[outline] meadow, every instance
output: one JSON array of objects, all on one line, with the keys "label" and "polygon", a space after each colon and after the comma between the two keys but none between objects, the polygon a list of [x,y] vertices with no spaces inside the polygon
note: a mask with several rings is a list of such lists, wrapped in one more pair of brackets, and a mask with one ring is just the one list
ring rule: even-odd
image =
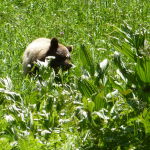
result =
[{"label": "meadow", "polygon": [[[47,0],[1,0],[0,3],[0,90],[0,149],[3,150],[148,150],[150,146],[150,0]],[[65,72],[59,71],[57,76],[52,68],[46,68],[40,67],[39,73],[42,79],[41,81],[35,76],[24,76],[22,68],[22,55],[27,45],[33,40],[40,37],[45,37],[49,38],[56,37],[65,45],[73,45],[73,50],[71,53],[71,60],[74,65],[70,70]]]}]

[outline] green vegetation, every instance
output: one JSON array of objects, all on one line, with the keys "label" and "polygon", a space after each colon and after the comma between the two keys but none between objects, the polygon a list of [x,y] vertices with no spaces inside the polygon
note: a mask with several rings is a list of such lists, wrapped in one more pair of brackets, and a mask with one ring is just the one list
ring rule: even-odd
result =
[{"label": "green vegetation", "polygon": [[[0,149],[5,150],[148,150],[150,146],[150,1],[148,0],[58,0],[0,0],[0,65]],[[72,62],[76,66],[69,71],[62,73],[61,69],[57,77],[51,68],[40,68],[40,73],[42,80],[39,81],[37,77],[24,77],[22,70],[22,55],[26,47],[30,42],[39,37],[58,37],[61,43],[65,45],[73,45],[74,49],[72,53]]]}]

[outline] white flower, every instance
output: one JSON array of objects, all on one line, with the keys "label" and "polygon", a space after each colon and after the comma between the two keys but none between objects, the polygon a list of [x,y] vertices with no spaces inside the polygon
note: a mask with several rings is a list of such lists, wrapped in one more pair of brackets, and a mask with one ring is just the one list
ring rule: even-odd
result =
[{"label": "white flower", "polygon": [[107,94],[106,97],[107,98],[111,98],[117,96],[119,92],[117,91],[119,90],[116,90],[112,92]]},{"label": "white flower", "polygon": [[47,134],[50,134],[51,132],[47,130],[43,130],[41,133],[42,137],[43,136]]},{"label": "white flower", "polygon": [[7,122],[13,122],[15,119],[10,115],[5,115],[4,118],[5,118]]}]

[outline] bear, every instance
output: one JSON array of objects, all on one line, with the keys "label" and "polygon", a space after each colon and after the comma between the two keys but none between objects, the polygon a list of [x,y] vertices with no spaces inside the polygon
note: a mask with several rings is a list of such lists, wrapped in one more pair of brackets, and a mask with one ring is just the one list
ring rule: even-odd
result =
[{"label": "bear", "polygon": [[71,62],[70,61],[70,53],[72,50],[72,46],[65,46],[59,43],[58,39],[56,38],[48,39],[50,38],[38,38],[30,43],[25,50],[24,54],[23,55],[23,71],[25,75],[30,74],[35,74],[35,71],[36,73],[38,69],[39,68],[35,67],[34,63],[38,61],[42,61],[44,62],[47,56],[54,56],[54,58],[50,63],[50,67],[52,67],[57,74],[60,68],[64,71],[69,70],[72,66]]}]

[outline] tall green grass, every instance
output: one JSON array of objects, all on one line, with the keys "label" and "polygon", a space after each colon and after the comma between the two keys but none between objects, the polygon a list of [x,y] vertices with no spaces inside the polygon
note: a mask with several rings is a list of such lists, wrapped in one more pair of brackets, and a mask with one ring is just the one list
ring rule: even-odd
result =
[{"label": "tall green grass", "polygon": [[[67,0],[36,0],[4,0],[0,2],[0,66],[0,148],[6,150],[21,150],[28,149],[34,150],[41,149],[45,150],[49,149],[76,150],[74,149],[86,150],[109,149],[113,150],[132,149],[149,149],[150,131],[150,93],[150,30],[149,26],[150,18],[150,4],[149,0],[117,0],[75,0],[71,1]],[[54,72],[51,68],[41,68],[40,73],[42,80],[39,81],[37,77],[27,77],[23,76],[22,67],[22,55],[27,45],[33,40],[39,37],[56,37],[65,45],[73,45],[72,63],[76,66],[67,72],[61,72],[56,76]]]}]

